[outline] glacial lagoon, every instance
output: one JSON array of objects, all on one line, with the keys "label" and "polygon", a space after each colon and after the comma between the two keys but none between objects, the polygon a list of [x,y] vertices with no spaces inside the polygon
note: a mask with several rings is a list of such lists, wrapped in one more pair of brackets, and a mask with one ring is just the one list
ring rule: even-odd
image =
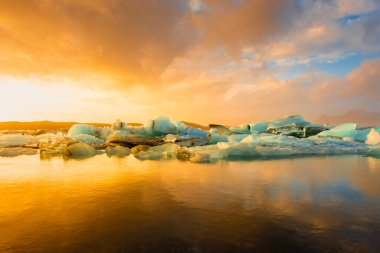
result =
[{"label": "glacial lagoon", "polygon": [[65,159],[58,157],[43,160],[37,155],[0,158],[0,252],[15,253],[26,252],[196,252],[380,252],[380,159],[361,156],[325,156],[269,160],[235,161],[221,161],[214,163],[195,163],[177,160],[139,160],[132,156],[120,158],[107,156],[103,154],[87,159]]}]

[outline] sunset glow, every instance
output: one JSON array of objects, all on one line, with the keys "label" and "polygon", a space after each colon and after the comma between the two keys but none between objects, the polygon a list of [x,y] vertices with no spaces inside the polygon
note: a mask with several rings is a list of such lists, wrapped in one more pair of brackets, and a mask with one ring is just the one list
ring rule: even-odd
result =
[{"label": "sunset glow", "polygon": [[352,110],[380,112],[380,90],[377,81],[380,77],[380,28],[379,2],[374,0],[295,1],[224,0],[167,0],[125,1],[87,0],[0,1],[0,91],[0,121],[17,120],[37,120],[111,122],[119,118],[129,122],[140,122],[162,115],[166,115],[176,120],[184,120],[204,124],[215,122],[233,124],[271,119],[285,115],[301,114],[310,119],[317,119],[321,114],[340,115]]}]

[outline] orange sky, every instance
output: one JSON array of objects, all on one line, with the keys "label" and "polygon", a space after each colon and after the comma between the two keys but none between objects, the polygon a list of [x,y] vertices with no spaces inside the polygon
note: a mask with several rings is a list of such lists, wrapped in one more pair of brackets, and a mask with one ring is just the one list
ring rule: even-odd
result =
[{"label": "orange sky", "polygon": [[92,0],[16,0],[12,1],[0,1],[0,107],[0,121],[15,120],[42,120],[96,122],[112,122],[117,119],[143,122],[150,118],[166,115],[175,120],[184,120],[204,124],[214,122],[232,124],[268,119],[293,114],[301,114],[310,119],[316,119],[321,114],[341,114],[353,109],[373,111],[380,111],[380,71],[380,17],[379,12],[380,2],[375,0],[265,0]]}]

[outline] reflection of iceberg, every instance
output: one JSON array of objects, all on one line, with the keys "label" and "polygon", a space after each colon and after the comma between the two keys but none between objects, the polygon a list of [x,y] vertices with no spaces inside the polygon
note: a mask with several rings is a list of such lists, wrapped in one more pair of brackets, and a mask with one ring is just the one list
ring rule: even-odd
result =
[{"label": "reflection of iceberg", "polygon": [[[85,124],[76,124],[71,127],[67,134],[44,134],[36,135],[15,133],[9,134],[0,134],[0,145],[4,148],[10,147],[39,149],[42,158],[59,155],[74,157],[86,157],[105,152],[108,156],[126,156],[131,153],[139,159],[155,160],[177,158],[194,162],[211,162],[220,160],[249,159],[266,159],[276,157],[301,156],[308,155],[370,155],[374,157],[380,157],[380,127],[357,129],[356,124],[352,123],[331,127],[312,123],[297,115],[271,121],[246,124],[234,127],[212,124],[208,131],[187,125],[182,122],[174,122],[165,116],[149,121],[144,125],[139,124],[129,125],[119,120],[110,127],[97,127]],[[9,153],[34,153],[28,150],[13,151]],[[8,152],[2,151],[0,155]]]}]

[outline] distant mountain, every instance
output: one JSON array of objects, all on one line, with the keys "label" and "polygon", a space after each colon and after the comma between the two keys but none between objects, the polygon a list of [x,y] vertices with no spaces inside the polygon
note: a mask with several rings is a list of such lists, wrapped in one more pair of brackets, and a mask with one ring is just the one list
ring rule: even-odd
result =
[{"label": "distant mountain", "polygon": [[[24,122],[18,121],[8,121],[6,122],[0,122],[0,130],[59,130],[66,131],[74,124],[78,124],[78,122],[65,122],[43,121],[28,121]],[[193,123],[184,121],[185,124],[192,127],[199,128],[206,130],[208,130],[208,127]],[[100,123],[83,123],[99,127],[110,127],[112,124]],[[143,126],[143,123],[127,123],[127,125],[134,126]]]},{"label": "distant mountain", "polygon": [[328,115],[322,114],[316,121],[316,122],[324,124],[337,125],[345,123],[356,123],[361,127],[376,126],[380,126],[380,112],[370,112],[363,110],[351,110],[342,115]]},{"label": "distant mountain", "polygon": [[[25,122],[13,121],[10,121],[6,122],[0,122],[0,130],[38,130],[36,129],[43,130],[65,130],[67,131],[73,124],[77,124],[77,122],[64,122],[42,121],[35,121]],[[90,124],[95,126],[100,127],[110,126],[110,124],[98,123],[87,123],[85,124]]]}]

